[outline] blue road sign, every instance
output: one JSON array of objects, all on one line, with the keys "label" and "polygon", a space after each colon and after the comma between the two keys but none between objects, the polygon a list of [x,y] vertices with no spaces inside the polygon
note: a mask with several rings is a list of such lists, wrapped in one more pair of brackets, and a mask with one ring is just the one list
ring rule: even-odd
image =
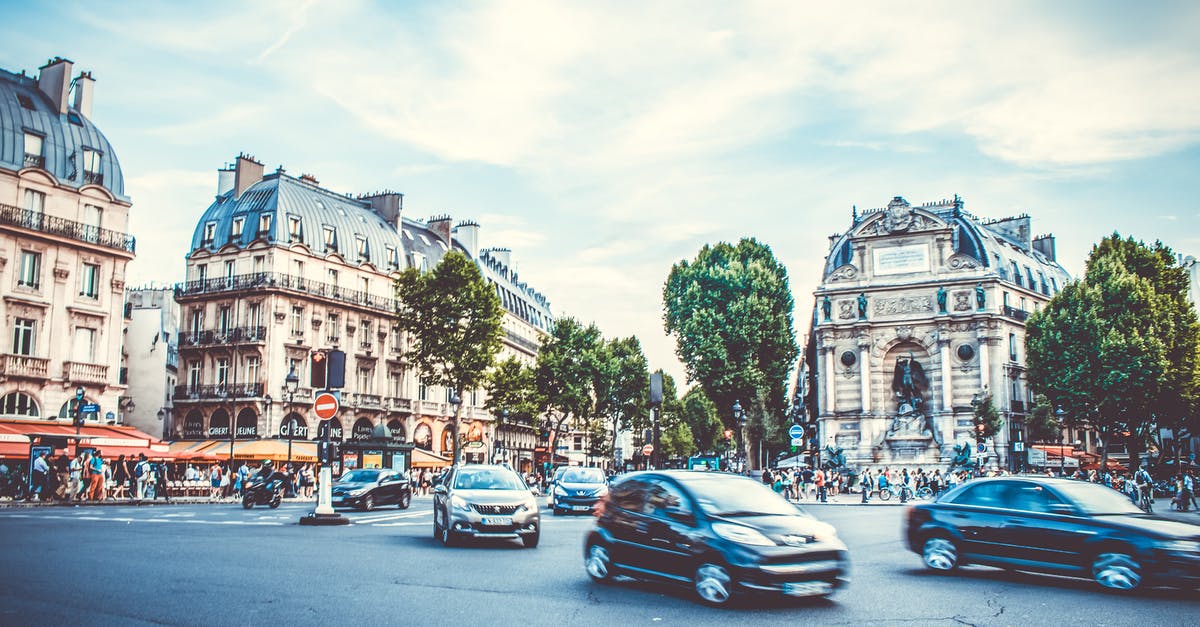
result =
[{"label": "blue road sign", "polygon": [[84,404],[81,408],[82,413],[98,413],[100,408],[98,404],[93,403]]},{"label": "blue road sign", "polygon": [[789,436],[793,439],[803,438],[804,434],[804,428],[800,425],[792,425],[788,431]]}]

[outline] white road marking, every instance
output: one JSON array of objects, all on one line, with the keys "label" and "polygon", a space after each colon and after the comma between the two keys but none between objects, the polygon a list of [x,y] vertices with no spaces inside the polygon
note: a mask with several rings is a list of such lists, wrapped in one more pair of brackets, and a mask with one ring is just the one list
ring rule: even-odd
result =
[{"label": "white road marking", "polygon": [[432,515],[432,511],[421,511],[417,512],[408,512],[392,514],[387,514],[362,517],[357,517],[351,518],[352,522],[357,524],[366,523],[373,523],[379,521],[403,519],[420,517]]}]

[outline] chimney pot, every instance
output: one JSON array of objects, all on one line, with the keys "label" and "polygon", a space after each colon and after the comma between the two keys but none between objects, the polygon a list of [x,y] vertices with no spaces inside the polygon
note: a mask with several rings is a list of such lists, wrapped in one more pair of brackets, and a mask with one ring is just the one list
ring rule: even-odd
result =
[{"label": "chimney pot", "polygon": [[38,88],[49,97],[56,111],[60,114],[66,114],[68,110],[68,96],[70,84],[70,77],[73,66],[72,62],[61,57],[55,57],[47,62],[40,70],[38,81]]}]

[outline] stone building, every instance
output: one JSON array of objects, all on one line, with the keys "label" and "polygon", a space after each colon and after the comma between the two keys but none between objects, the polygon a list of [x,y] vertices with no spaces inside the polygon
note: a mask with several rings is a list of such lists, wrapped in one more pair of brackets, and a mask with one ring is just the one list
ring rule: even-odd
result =
[{"label": "stone building", "polygon": [[985,221],[966,212],[959,197],[914,207],[898,196],[884,208],[854,214],[850,230],[832,236],[822,279],[817,291],[806,366],[812,383],[808,412],[818,421],[817,445],[833,454],[840,447],[849,466],[884,464],[909,466],[945,464],[953,458],[956,445],[968,444],[976,461],[972,404],[989,392],[1005,423],[984,452],[988,465],[1020,466],[1026,450],[1024,424],[1033,397],[1025,375],[1024,332],[1026,318],[1057,293],[1071,277],[1056,261],[1052,235],[1033,236],[1028,215]]},{"label": "stone building", "polygon": [[128,290],[126,296],[127,329],[125,335],[125,348],[128,389],[126,395],[130,400],[127,404],[126,422],[144,432],[168,439],[172,435],[170,427],[173,421],[173,394],[179,378],[179,332],[180,310],[174,299],[174,290],[170,288],[145,287]]},{"label": "stone building", "polygon": [[82,394],[83,406],[99,408],[84,415],[86,422],[120,422],[125,388],[120,366],[122,358],[124,286],[126,266],[134,257],[135,239],[127,233],[131,201],[125,193],[122,172],[114,148],[91,119],[94,81],[87,71],[72,77],[73,62],[57,57],[41,68],[37,78],[0,70],[0,318],[5,333],[0,350],[0,417],[70,420],[77,394]]},{"label": "stone building", "polygon": [[[508,266],[508,251],[478,251],[479,225],[468,221],[453,227],[448,215],[422,222],[403,216],[403,195],[388,191],[353,197],[324,189],[313,176],[290,177],[281,167],[268,175],[254,158],[241,154],[232,165],[219,171],[217,197],[199,219],[187,257],[187,280],[175,289],[181,311],[180,382],[174,393],[174,440],[231,440],[289,437],[300,440],[316,439],[316,419],[310,411],[314,393],[309,370],[313,351],[344,350],[346,379],[339,416],[333,422],[334,438],[369,440],[378,425],[386,425],[394,441],[414,443],[418,449],[448,458],[452,451],[450,390],[425,386],[400,356],[405,340],[395,322],[394,279],[404,268],[431,269],[452,246],[475,260],[501,296],[505,309],[505,349],[527,357],[537,354],[537,332],[553,322],[546,299],[518,280]],[[494,417],[484,410],[483,390],[471,390],[461,400],[466,459],[484,460],[495,451]],[[292,395],[283,384],[290,371],[299,376],[299,389]]]}]

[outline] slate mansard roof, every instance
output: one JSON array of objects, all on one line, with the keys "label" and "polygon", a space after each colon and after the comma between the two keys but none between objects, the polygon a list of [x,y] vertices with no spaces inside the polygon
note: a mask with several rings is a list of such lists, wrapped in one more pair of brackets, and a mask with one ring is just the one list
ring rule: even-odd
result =
[{"label": "slate mansard roof", "polygon": [[99,153],[99,168],[96,172],[103,176],[98,183],[119,200],[129,202],[124,190],[123,174],[114,149],[105,136],[88,118],[72,107],[64,114],[58,113],[48,97],[39,88],[32,77],[0,70],[0,167],[17,172],[26,167],[25,152],[25,133],[31,133],[43,137],[44,169],[56,178],[60,184],[81,188],[86,184],[83,159],[85,148]]},{"label": "slate mansard roof", "polygon": [[[947,224],[952,230],[953,253],[970,257],[1003,280],[1029,288],[1052,296],[1073,278],[1056,260],[1036,248],[1038,237],[1031,241],[1028,235],[1029,216],[1021,216],[986,222],[965,211],[961,199],[957,198],[911,207],[916,211],[928,213]],[[852,239],[858,236],[862,227],[888,209],[878,209],[854,214],[853,225],[847,232],[834,237],[822,277],[822,282],[826,282],[834,271],[842,266],[853,263],[853,250]],[[895,198],[892,203],[898,202],[906,204],[901,198]],[[1025,232],[1023,237],[1018,235],[1022,228]]]}]

